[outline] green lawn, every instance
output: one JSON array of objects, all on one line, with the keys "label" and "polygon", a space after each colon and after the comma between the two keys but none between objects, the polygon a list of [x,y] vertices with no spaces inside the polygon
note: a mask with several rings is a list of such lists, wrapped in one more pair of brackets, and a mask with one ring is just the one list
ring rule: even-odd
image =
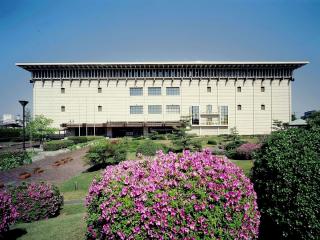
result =
[{"label": "green lawn", "polygon": [[230,160],[233,162],[245,171],[244,172],[248,177],[250,172],[250,171],[253,166],[253,161],[251,160]]}]

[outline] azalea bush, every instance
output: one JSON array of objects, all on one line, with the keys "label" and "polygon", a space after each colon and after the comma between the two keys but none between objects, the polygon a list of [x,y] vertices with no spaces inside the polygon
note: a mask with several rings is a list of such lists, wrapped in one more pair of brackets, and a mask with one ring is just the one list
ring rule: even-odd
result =
[{"label": "azalea bush", "polygon": [[244,174],[242,170],[226,158],[216,157],[208,150],[204,151],[192,153],[188,151],[178,154],[171,153],[165,154],[160,151],[155,158],[123,162],[115,166],[108,166],[100,179],[94,180],[90,188],[85,202],[88,209],[87,220],[87,239],[253,239],[257,237],[259,224],[259,213],[257,209],[256,196],[250,181]]},{"label": "azalea bush", "polygon": [[19,215],[17,221],[22,222],[30,222],[42,219],[53,217],[59,214],[60,209],[63,204],[63,197],[56,186],[46,183],[32,183],[28,184],[24,183],[18,186],[13,186],[9,187],[9,192],[11,196],[12,203],[16,208]]},{"label": "azalea bush", "polygon": [[[18,213],[16,208],[14,204],[13,206],[12,200],[10,194],[5,191],[1,190],[3,191],[0,191],[0,234],[5,232],[5,231],[9,230],[9,226],[14,223],[17,217],[18,217]],[[0,236],[1,238],[1,234]]]},{"label": "azalea bush", "polygon": [[258,202],[262,217],[261,232],[261,238],[266,239],[319,239],[320,233],[320,212],[319,208],[320,190],[320,128],[315,128],[310,130],[302,129],[291,129],[274,132],[262,146],[260,150],[255,154],[255,160],[252,172],[252,179],[256,191],[258,195]]},{"label": "azalea bush", "polygon": [[235,159],[240,159],[248,160],[253,158],[253,153],[259,149],[260,149],[261,145],[259,144],[250,143],[247,143],[243,144],[237,148],[236,149]]}]

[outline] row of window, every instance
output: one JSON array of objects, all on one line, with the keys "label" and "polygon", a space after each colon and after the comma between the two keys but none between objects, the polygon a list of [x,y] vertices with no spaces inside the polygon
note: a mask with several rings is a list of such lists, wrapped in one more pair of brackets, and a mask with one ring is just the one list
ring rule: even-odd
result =
[{"label": "row of window", "polygon": [[[242,110],[242,105],[237,105],[237,110],[240,111]],[[265,110],[266,108],[264,104],[263,103],[260,107],[261,110]]]},{"label": "row of window", "polygon": [[[148,105],[148,114],[161,114],[162,112],[162,105]],[[175,113],[179,114],[180,112],[180,105],[166,105],[166,112],[169,113]],[[130,106],[130,114],[143,114],[143,107],[142,105],[139,105],[135,106]],[[208,114],[212,113],[212,105],[206,105],[206,113],[208,113]],[[263,103],[260,107],[261,110],[265,110],[267,108],[266,107]],[[237,110],[240,111],[242,110],[242,105],[237,105]],[[98,108],[98,112],[102,112],[102,106],[99,105],[97,108]],[[65,112],[65,106],[61,106],[61,112]],[[224,109],[223,107],[221,110],[222,111],[221,114],[223,113]]]},{"label": "row of window", "polygon": [[[148,87],[148,96],[161,96],[161,87]],[[130,96],[142,96],[143,94],[143,88],[141,87],[132,87],[134,88],[130,88]],[[167,87],[166,90],[166,95],[180,95],[180,88],[178,87]],[[237,87],[237,92],[241,92],[242,90],[242,88],[241,87]],[[211,93],[211,87],[207,87],[207,92],[210,93]],[[261,92],[265,92],[265,88],[263,85],[261,88]],[[102,93],[102,89],[100,86],[98,89],[98,93]],[[64,94],[65,92],[65,88],[61,88],[61,93]]]},{"label": "row of window", "polygon": [[58,70],[32,70],[32,77],[35,79],[47,78],[50,79],[56,78],[61,79],[71,78],[75,79],[84,78],[113,78],[117,77],[121,78],[142,77],[207,77],[268,77],[279,76],[290,77],[292,74],[292,68],[276,68],[254,69],[227,69],[197,68],[178,68],[174,69],[89,69],[80,69]]},{"label": "row of window", "polygon": [[[148,105],[148,114],[162,114],[162,105]],[[166,113],[173,114],[180,114],[180,105],[166,105]],[[143,114],[143,106],[141,105],[137,105],[133,106],[130,106],[130,114]],[[61,106],[61,112],[65,112],[66,111],[66,107],[65,106]],[[97,108],[98,108],[98,112],[102,112],[102,106],[99,105]]]}]

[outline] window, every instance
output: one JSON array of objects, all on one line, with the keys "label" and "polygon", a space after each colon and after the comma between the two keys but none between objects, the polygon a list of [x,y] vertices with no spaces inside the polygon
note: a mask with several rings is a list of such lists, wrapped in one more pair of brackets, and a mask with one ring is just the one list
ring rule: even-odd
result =
[{"label": "window", "polygon": [[149,105],[148,108],[148,113],[151,114],[161,114],[162,112],[162,106],[160,105]]},{"label": "window", "polygon": [[237,87],[237,92],[241,92],[241,87]]},{"label": "window", "polygon": [[237,105],[237,110],[242,110],[242,105]]},{"label": "window", "polygon": [[130,88],[130,96],[142,96],[143,94],[143,88],[141,87],[133,87],[135,88]]},{"label": "window", "polygon": [[261,106],[261,110],[265,110],[265,105],[263,103]]},{"label": "window", "polygon": [[172,113],[173,114],[180,114],[180,105],[166,105],[166,112],[170,114]]},{"label": "window", "polygon": [[61,112],[65,112],[65,106],[61,106]]},{"label": "window", "polygon": [[228,125],[228,106],[221,106],[220,109],[220,124],[223,125]]},{"label": "window", "polygon": [[98,112],[102,112],[102,106],[98,106]]},{"label": "window", "polygon": [[148,95],[151,96],[157,96],[161,95],[161,87],[148,87]]},{"label": "window", "polygon": [[102,93],[102,88],[100,86],[98,89],[98,93]]},{"label": "window", "polygon": [[192,125],[199,125],[199,106],[192,106],[191,110],[192,118]]},{"label": "window", "polygon": [[211,87],[207,87],[207,92],[210,93],[211,93]]},{"label": "window", "polygon": [[65,92],[65,88],[61,88],[61,94],[64,94]]},{"label": "window", "polygon": [[261,88],[261,92],[265,92],[265,87],[262,86]]},{"label": "window", "polygon": [[206,112],[207,114],[211,114],[212,112],[212,105],[207,105],[206,108]]},{"label": "window", "polygon": [[167,87],[166,90],[166,95],[174,96],[179,95],[180,95],[180,88],[178,87]]},{"label": "window", "polygon": [[130,106],[130,114],[143,114],[143,106],[142,105],[139,105],[135,106]]}]

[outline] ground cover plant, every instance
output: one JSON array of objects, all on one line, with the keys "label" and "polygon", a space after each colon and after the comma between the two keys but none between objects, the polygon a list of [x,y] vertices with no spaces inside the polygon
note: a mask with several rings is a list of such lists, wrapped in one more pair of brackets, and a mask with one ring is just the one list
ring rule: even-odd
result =
[{"label": "ground cover plant", "polygon": [[60,193],[58,188],[53,185],[45,183],[24,183],[18,186],[11,186],[8,188],[8,192],[11,195],[12,203],[17,209],[18,215],[17,222],[30,222],[42,219],[53,217],[59,214],[60,209],[63,204],[63,198]]},{"label": "ground cover plant", "polygon": [[320,233],[320,212],[319,208],[320,190],[320,128],[315,128],[311,130],[301,129],[290,129],[275,132],[271,135],[256,154],[251,178],[258,196],[258,204],[262,215],[261,234],[261,239],[319,239]]},{"label": "ground cover plant", "polygon": [[1,239],[1,234],[9,230],[10,225],[14,223],[18,216],[18,213],[16,207],[12,202],[12,199],[10,194],[3,190],[1,190],[0,193],[0,237]]},{"label": "ground cover plant", "polygon": [[114,166],[108,166],[101,179],[95,180],[91,186],[86,201],[88,209],[87,224],[87,239],[211,239],[215,238],[222,239],[253,239],[257,237],[259,222],[259,213],[257,209],[256,196],[252,185],[241,169],[227,159],[212,155],[210,150],[201,152],[192,153],[185,151],[181,154],[164,154],[160,152],[155,158],[137,161],[126,161]]},{"label": "ground cover plant", "polygon": [[21,166],[25,164],[29,164],[32,162],[32,158],[33,152],[19,151],[17,152],[4,152],[0,153],[0,171],[2,171],[14,168]]}]

